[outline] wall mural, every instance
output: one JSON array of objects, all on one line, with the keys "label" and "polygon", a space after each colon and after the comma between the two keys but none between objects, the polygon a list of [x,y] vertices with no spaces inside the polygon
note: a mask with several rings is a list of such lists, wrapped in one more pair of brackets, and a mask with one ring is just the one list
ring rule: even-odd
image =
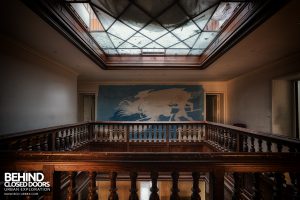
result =
[{"label": "wall mural", "polygon": [[98,120],[109,121],[185,121],[204,120],[204,96],[203,87],[200,85],[103,85],[99,86],[98,101]]}]

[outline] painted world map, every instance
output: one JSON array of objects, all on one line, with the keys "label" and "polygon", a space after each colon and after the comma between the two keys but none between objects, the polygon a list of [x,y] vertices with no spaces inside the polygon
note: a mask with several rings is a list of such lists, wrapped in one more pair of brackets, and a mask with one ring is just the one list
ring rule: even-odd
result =
[{"label": "painted world map", "polygon": [[170,86],[146,85],[122,85],[120,86],[112,85],[99,86],[98,107],[98,120],[111,121],[186,121],[203,120],[203,98],[204,98],[202,86],[197,85],[189,86],[184,85]]}]

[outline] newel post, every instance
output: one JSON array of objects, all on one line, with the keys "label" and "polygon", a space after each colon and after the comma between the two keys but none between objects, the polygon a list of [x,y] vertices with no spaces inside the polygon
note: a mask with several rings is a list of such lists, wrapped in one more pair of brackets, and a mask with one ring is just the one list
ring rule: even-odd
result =
[{"label": "newel post", "polygon": [[53,165],[44,165],[43,167],[44,181],[48,181],[50,184],[51,188],[51,192],[46,192],[44,198],[44,200],[46,200],[59,199],[60,189],[60,173],[55,173],[55,170]]},{"label": "newel post", "polygon": [[216,200],[224,200],[224,169],[222,168],[217,168],[212,172],[213,190],[213,199]]}]

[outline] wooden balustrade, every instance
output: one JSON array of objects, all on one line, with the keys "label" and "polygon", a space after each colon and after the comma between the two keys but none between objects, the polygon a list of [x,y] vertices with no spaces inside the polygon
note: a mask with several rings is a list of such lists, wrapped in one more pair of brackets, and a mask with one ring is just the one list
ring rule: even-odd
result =
[{"label": "wooden balustrade", "polygon": [[230,152],[300,152],[300,141],[293,139],[281,136],[257,132],[252,130],[227,125],[201,121],[199,122],[100,122],[94,122],[82,123],[36,130],[3,136],[0,137],[0,150],[6,150],[31,151],[67,151],[80,150],[85,146],[93,142],[108,143],[122,143],[127,144],[127,151],[130,151],[130,146],[136,144],[166,144],[166,151],[173,151],[169,147],[170,145],[179,144],[201,143],[210,145],[215,151]]},{"label": "wooden balustrade", "polygon": [[[241,187],[241,178],[244,173],[253,173],[253,190],[252,199],[260,199],[265,196],[260,187],[262,179],[260,173],[273,172],[274,176],[274,184],[271,193],[274,199],[282,199],[284,194],[288,194],[285,199],[299,199],[299,190],[300,158],[299,153],[262,153],[258,154],[249,152],[237,153],[230,152],[194,153],[141,153],[75,152],[19,152],[9,152],[0,155],[0,159],[3,164],[0,171],[43,171],[45,175],[46,180],[50,180],[51,184],[55,185],[60,179],[56,177],[59,172],[66,172],[68,183],[66,199],[76,199],[76,172],[86,171],[88,175],[87,196],[86,198],[92,200],[98,199],[98,194],[103,188],[97,188],[97,173],[103,173],[110,174],[110,192],[109,199],[118,200],[118,195],[117,191],[118,171],[127,174],[131,183],[131,188],[128,188],[128,195],[129,199],[137,200],[138,196],[136,184],[137,178],[137,172],[142,173],[147,172],[152,183],[150,199],[160,200],[158,182],[160,179],[160,174],[168,174],[172,183],[170,199],[180,199],[179,174],[183,172],[191,177],[192,184],[191,193],[191,199],[199,199],[202,192],[199,187],[199,182],[200,174],[209,174],[212,178],[212,188],[209,189],[209,198],[219,200],[224,199],[224,176],[228,173],[233,173],[234,183],[233,199],[241,199],[244,191]],[[44,198],[46,199],[53,199],[57,192],[53,186],[53,192]],[[291,180],[289,187],[287,181],[287,179]],[[290,172],[288,178],[285,172]],[[286,193],[287,188],[292,192]]]}]

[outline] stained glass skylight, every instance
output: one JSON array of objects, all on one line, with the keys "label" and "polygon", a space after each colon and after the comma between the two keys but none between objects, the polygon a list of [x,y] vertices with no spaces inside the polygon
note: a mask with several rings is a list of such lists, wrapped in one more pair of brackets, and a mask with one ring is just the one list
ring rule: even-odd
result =
[{"label": "stained glass skylight", "polygon": [[98,44],[99,48],[108,56],[125,55],[159,55],[172,56],[176,55],[187,56],[200,56],[217,37],[227,23],[246,1],[237,2],[219,1],[215,0],[207,1],[203,5],[202,1],[175,1],[167,0],[163,1],[155,0],[138,0],[132,1],[126,0],[119,3],[116,1],[94,0],[88,1],[73,1],[69,0],[65,2],[68,5],[94,41]]}]

